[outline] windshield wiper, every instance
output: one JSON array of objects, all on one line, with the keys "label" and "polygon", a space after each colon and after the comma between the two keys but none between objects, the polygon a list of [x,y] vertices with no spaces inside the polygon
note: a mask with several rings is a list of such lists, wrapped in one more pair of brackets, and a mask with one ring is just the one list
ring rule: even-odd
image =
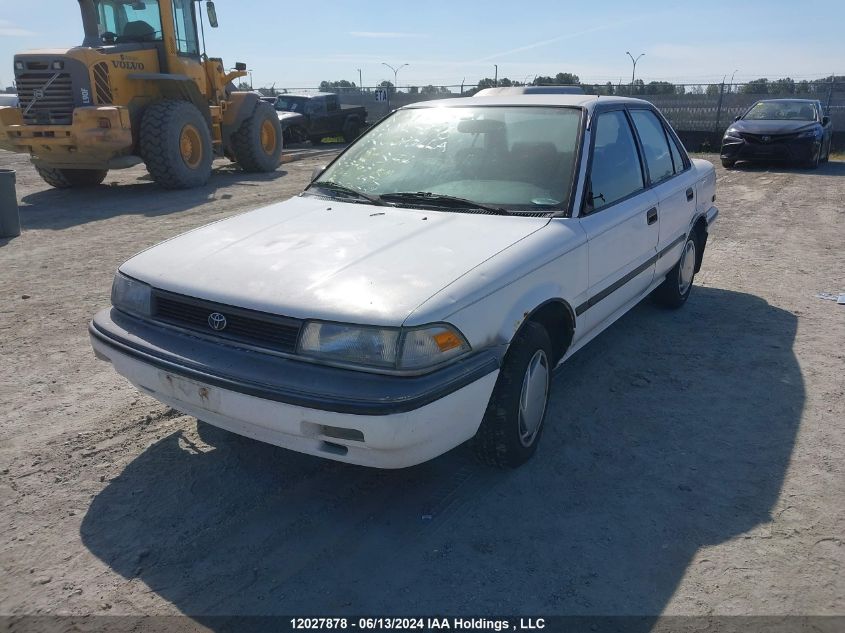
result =
[{"label": "windshield wiper", "polygon": [[378,197],[383,200],[402,202],[415,202],[436,207],[447,208],[455,208],[476,209],[481,210],[487,213],[498,215],[510,215],[512,213],[503,208],[485,205],[465,198],[430,192],[395,192],[382,194]]},{"label": "windshield wiper", "polygon": [[343,195],[367,201],[368,203],[380,206],[388,206],[378,197],[373,196],[344,185],[331,181],[319,181],[311,184],[307,190],[309,190],[314,187],[326,189],[330,191],[339,193]]}]

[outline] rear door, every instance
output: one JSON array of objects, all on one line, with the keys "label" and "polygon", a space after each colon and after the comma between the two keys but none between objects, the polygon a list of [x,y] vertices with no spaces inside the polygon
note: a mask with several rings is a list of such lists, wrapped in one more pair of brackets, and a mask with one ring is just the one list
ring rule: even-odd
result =
[{"label": "rear door", "polygon": [[655,270],[656,277],[664,276],[677,263],[683,248],[683,244],[696,210],[695,185],[695,175],[688,158],[658,115],[648,107],[629,109],[639,141],[646,168],[647,183],[657,197],[659,234],[657,249],[658,257]]},{"label": "rear door", "polygon": [[654,277],[654,261],[658,239],[657,196],[648,190],[633,131],[624,108],[615,109],[595,114],[592,126],[593,147],[589,166],[585,204],[578,218],[588,238],[588,301],[577,307],[576,312],[585,315],[586,330],[591,330],[648,289]]}]

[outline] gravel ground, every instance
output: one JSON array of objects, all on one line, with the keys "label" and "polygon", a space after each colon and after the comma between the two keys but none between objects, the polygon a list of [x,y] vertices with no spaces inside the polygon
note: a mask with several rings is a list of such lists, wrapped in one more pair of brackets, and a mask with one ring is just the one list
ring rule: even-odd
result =
[{"label": "gravel ground", "polygon": [[22,157],[0,151],[0,167],[18,168],[23,236],[0,242],[0,545],[0,614],[190,614],[339,614],[453,613],[705,615],[845,614],[845,349],[845,308],[816,293],[845,291],[845,162],[834,162],[812,171],[778,167],[717,169],[719,215],[690,301],[680,312],[664,311],[645,301],[575,356],[557,373],[546,431],[535,460],[516,472],[491,471],[474,463],[464,446],[425,465],[400,471],[377,471],[308,457],[218,431],[144,397],[92,354],[85,329],[91,314],[108,303],[112,273],[121,262],[143,248],[189,229],[291,196],[302,188],[325,151],[307,151],[273,175],[245,175],[221,163],[207,188],[165,193],[138,168],[110,174],[106,185],[89,191],[51,191]]}]

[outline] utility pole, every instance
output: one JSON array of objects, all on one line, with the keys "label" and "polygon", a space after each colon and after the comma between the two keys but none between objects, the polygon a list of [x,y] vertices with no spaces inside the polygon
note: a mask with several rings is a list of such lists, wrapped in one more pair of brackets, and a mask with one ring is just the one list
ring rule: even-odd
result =
[{"label": "utility pole", "polygon": [[634,92],[635,73],[636,69],[637,62],[641,57],[645,55],[645,53],[642,53],[635,58],[633,56],[630,52],[626,51],[626,54],[631,58],[633,65],[632,73],[631,88],[630,95],[633,96]]},{"label": "utility pole", "polygon": [[362,72],[360,68],[358,70],[357,68],[359,75],[359,92],[362,92],[363,88],[362,76]]}]

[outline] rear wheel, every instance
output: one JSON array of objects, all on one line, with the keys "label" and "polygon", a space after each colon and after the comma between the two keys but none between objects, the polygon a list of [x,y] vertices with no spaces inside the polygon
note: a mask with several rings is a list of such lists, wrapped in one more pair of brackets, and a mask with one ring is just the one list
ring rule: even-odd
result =
[{"label": "rear wheel", "polygon": [[550,338],[545,328],[534,322],[527,322],[514,339],[505,358],[480,428],[471,442],[477,457],[486,464],[503,468],[515,468],[527,461],[535,452],[541,435],[550,393],[552,366],[552,347]]},{"label": "rear wheel", "polygon": [[45,182],[51,186],[59,189],[72,188],[92,187],[101,184],[107,176],[107,170],[64,169],[47,167],[42,165],[36,165],[36,170]]},{"label": "rear wheel", "polygon": [[360,123],[356,119],[352,119],[347,121],[344,126],[343,131],[343,138],[346,143],[350,143],[356,139],[360,134]]},{"label": "rear wheel", "polygon": [[232,135],[231,142],[236,162],[247,172],[273,172],[281,163],[283,143],[283,134],[280,122],[273,107],[264,102],[259,102],[251,116],[246,119],[238,130]]},{"label": "rear wheel", "polygon": [[142,120],[140,134],[140,153],[153,179],[161,186],[170,189],[184,189],[205,185],[210,178],[213,158],[211,133],[205,120],[196,107],[186,101],[166,100],[150,105],[145,111]]},{"label": "rear wheel", "polygon": [[676,265],[671,269],[663,283],[654,290],[653,297],[659,304],[671,308],[679,308],[685,303],[691,291],[695,274],[696,256],[698,245],[694,232],[688,237],[680,258]]},{"label": "rear wheel", "polygon": [[722,166],[729,169],[734,167],[736,162],[735,160],[723,159],[721,159]]}]

